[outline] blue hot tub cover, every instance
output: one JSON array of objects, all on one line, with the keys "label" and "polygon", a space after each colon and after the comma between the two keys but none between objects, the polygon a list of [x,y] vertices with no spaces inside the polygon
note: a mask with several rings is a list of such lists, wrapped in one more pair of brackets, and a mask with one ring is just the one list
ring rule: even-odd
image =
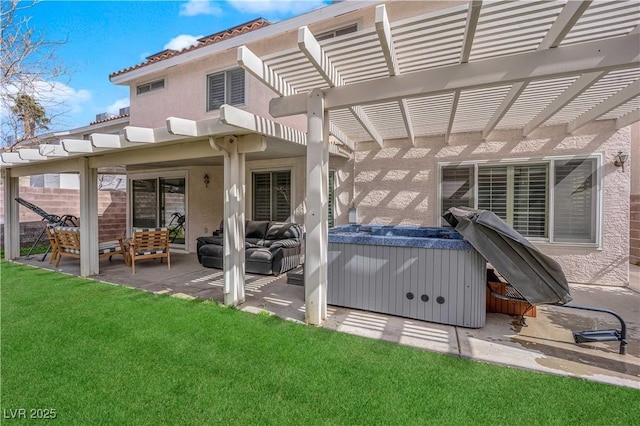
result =
[{"label": "blue hot tub cover", "polygon": [[450,208],[443,216],[452,226],[470,242],[473,246],[531,305],[550,304],[565,304],[571,301],[568,283],[560,265],[555,261],[542,253],[524,237],[493,213],[489,211],[464,208]]}]

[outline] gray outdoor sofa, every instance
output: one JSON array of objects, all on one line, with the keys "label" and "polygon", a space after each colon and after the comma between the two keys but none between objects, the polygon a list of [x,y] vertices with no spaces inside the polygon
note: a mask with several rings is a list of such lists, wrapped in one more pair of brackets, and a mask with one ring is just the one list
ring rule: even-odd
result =
[{"label": "gray outdoor sofa", "polygon": [[[245,221],[245,272],[268,275],[278,275],[295,268],[300,264],[302,245],[302,230],[298,224],[269,221]],[[214,232],[213,236],[198,237],[197,242],[197,253],[199,261],[204,267],[222,269],[224,253],[223,242],[223,229],[221,224],[220,230]]]}]

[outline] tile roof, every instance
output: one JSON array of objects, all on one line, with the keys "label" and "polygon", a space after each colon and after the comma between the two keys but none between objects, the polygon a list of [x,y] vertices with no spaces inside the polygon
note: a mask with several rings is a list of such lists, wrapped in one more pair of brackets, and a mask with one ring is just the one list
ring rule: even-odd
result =
[{"label": "tile roof", "polygon": [[89,126],[107,122],[123,118],[128,117],[129,117],[130,114],[120,114],[122,115],[118,115],[107,118],[106,119],[93,121],[89,123]]},{"label": "tile roof", "polygon": [[232,38],[239,35],[251,32],[270,25],[268,20],[261,18],[256,19],[202,38],[198,39],[198,44],[190,46],[179,51],[167,49],[147,57],[145,62],[120,70],[110,74],[109,78],[121,75],[157,62],[195,50],[207,46]]}]

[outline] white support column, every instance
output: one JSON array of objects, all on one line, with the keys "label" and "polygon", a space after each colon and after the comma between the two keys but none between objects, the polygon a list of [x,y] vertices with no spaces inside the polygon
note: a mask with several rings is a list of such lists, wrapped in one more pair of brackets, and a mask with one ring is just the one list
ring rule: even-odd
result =
[{"label": "white support column", "polygon": [[89,162],[87,157],[79,158],[80,202],[80,275],[84,277],[99,274],[98,234],[98,192],[97,169],[89,167]]},{"label": "white support column", "polygon": [[228,306],[237,306],[245,301],[244,285],[245,281],[245,229],[244,225],[245,219],[244,209],[245,203],[245,154],[239,151],[239,140],[235,135],[213,140],[213,147],[222,150],[224,154],[224,230],[223,234],[224,244],[223,270],[224,276],[224,303]]},{"label": "white support column", "polygon": [[306,322],[313,325],[320,325],[326,312],[327,247],[326,220],[328,216],[327,204],[328,168],[324,158],[328,159],[328,139],[325,135],[326,128],[325,121],[324,95],[322,90],[314,89],[308,96],[307,116],[308,122],[307,133],[307,164],[305,228],[306,234],[304,275],[305,291],[305,302]]},{"label": "white support column", "polygon": [[3,192],[4,200],[4,256],[6,260],[10,260],[18,258],[20,254],[20,239],[19,216],[19,206],[15,199],[19,194],[19,177],[12,177],[10,168],[2,168],[4,184]]},{"label": "white support column", "polygon": [[323,121],[323,139],[322,162],[322,192],[323,202],[321,211],[322,215],[321,226],[321,240],[325,247],[320,251],[321,259],[321,265],[325,265],[320,268],[322,286],[320,309],[321,319],[324,320],[327,318],[327,298],[328,276],[328,226],[329,220],[328,203],[329,185],[328,187],[329,169],[329,125],[330,121],[329,116],[329,112],[325,110]]}]

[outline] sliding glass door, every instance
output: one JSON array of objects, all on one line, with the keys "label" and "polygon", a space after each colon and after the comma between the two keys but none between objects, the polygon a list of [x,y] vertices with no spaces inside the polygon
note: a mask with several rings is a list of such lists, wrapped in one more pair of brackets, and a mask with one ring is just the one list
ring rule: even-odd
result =
[{"label": "sliding glass door", "polygon": [[186,208],[186,177],[157,177],[149,178],[145,177],[140,179],[132,178],[130,182],[131,194],[131,223],[133,227],[147,228],[168,227],[170,231],[170,239],[173,245],[179,247],[185,245],[186,222],[185,218]]}]

